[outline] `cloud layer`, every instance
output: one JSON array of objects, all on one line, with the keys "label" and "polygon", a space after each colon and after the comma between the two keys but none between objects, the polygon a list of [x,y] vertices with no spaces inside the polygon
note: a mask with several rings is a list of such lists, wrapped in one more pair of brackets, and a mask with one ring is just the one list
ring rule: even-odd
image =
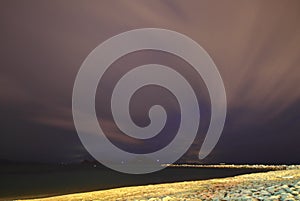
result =
[{"label": "cloud layer", "polygon": [[[207,160],[214,162],[230,161],[237,162],[259,162],[268,159],[272,162],[300,162],[300,158],[293,154],[299,152],[297,145],[300,139],[299,135],[300,93],[299,87],[300,73],[300,24],[300,1],[225,1],[187,1],[126,1],[114,2],[108,1],[78,2],[28,1],[24,2],[4,1],[0,9],[1,34],[0,35],[1,49],[0,101],[3,126],[0,137],[0,157],[21,160],[47,160],[51,161],[66,160],[76,160],[87,155],[81,145],[74,128],[71,111],[72,90],[75,77],[85,57],[99,44],[113,35],[136,28],[155,27],[170,29],[185,34],[200,44],[211,56],[219,69],[225,85],[228,102],[228,116],[223,135],[216,149]],[[185,157],[192,160],[196,160],[195,154],[201,145],[204,133],[201,134]],[[60,152],[67,153],[63,156],[59,156]],[[40,155],[35,153],[41,149]],[[264,150],[267,145],[270,150]],[[107,126],[112,122],[106,122]]]}]

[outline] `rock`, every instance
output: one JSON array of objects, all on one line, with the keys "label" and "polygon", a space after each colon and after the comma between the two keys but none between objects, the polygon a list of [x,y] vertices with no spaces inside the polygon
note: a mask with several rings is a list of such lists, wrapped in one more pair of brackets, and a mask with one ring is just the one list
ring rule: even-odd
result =
[{"label": "rock", "polygon": [[284,189],[289,188],[288,185],[284,184],[286,185],[283,185],[280,187]]},{"label": "rock", "polygon": [[247,190],[242,190],[240,193],[244,195],[251,195],[252,193],[252,191],[250,190],[245,189]]},{"label": "rock", "polygon": [[289,195],[291,194],[284,192],[286,193],[281,193],[280,195],[282,199],[284,199],[292,195]]},{"label": "rock", "polygon": [[240,200],[243,201],[250,201],[254,200],[254,198],[250,196],[245,195],[241,197]]},{"label": "rock", "polygon": [[286,194],[286,191],[282,189],[279,190],[273,194],[277,195]]},{"label": "rock", "polygon": [[296,191],[291,191],[291,194],[296,195],[298,195],[300,193]]},{"label": "rock", "polygon": [[171,201],[175,199],[173,199],[169,196],[165,196],[167,197],[162,198],[162,201]]},{"label": "rock", "polygon": [[295,199],[293,198],[287,198],[282,201],[295,201]]},{"label": "rock", "polygon": [[266,189],[269,193],[274,194],[275,190],[275,188],[271,186],[271,187],[266,188]]},{"label": "rock", "polygon": [[270,201],[276,201],[280,199],[280,196],[278,195],[276,196],[271,196],[268,198],[263,200]]},{"label": "rock", "polygon": [[268,191],[269,190],[274,190],[276,188],[274,186],[270,186],[264,189]]},{"label": "rock", "polygon": [[263,196],[269,196],[271,194],[267,191],[265,190],[261,190],[263,191],[260,191],[260,194]]},{"label": "rock", "polygon": [[160,199],[155,198],[152,198],[148,199],[148,201],[158,201]]},{"label": "rock", "polygon": [[294,199],[293,197],[294,196],[288,193],[284,193],[279,196],[281,196],[281,200],[286,201],[288,200],[286,199],[291,199],[289,198]]},{"label": "rock", "polygon": [[289,175],[287,176],[282,176],[282,178],[286,179],[290,179],[294,177]]},{"label": "rock", "polygon": [[289,193],[293,192],[292,191],[290,188],[285,188],[284,190]]},{"label": "rock", "polygon": [[248,189],[253,192],[257,192],[257,189]]}]

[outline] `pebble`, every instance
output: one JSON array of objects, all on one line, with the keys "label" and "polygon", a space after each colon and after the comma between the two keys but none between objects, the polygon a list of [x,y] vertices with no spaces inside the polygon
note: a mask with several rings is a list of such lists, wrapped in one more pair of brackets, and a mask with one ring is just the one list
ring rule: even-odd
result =
[{"label": "pebble", "polygon": [[300,193],[296,191],[292,191],[291,194],[296,195],[298,195]]},{"label": "pebble", "polygon": [[242,190],[241,193],[245,195],[251,195],[252,193],[252,191],[250,190],[245,189],[247,190]]},{"label": "pebble", "polygon": [[251,201],[254,199],[250,196],[243,196],[239,199],[242,201]]},{"label": "pebble", "polygon": [[[208,188],[203,195],[202,199],[206,200],[206,199],[214,201],[224,201],[228,200],[247,201],[254,201],[258,200],[269,201],[293,201],[300,200],[300,180],[292,183],[286,184],[286,182],[274,182],[273,186],[272,183],[268,184],[260,183],[248,185],[241,185],[236,187],[232,187],[225,189],[220,190],[212,189]],[[208,198],[212,194],[215,196],[212,198]],[[193,197],[196,198],[198,197]]]},{"label": "pebble", "polygon": [[282,201],[295,201],[295,199],[293,198],[287,198]]},{"label": "pebble", "polygon": [[148,201],[158,201],[158,199],[156,198],[152,198],[148,199]]},{"label": "pebble", "polygon": [[273,200],[277,200],[281,197],[278,195],[274,196],[270,196],[269,199],[270,201]]},{"label": "pebble", "polygon": [[175,199],[173,199],[169,196],[165,196],[167,197],[162,198],[162,201],[171,201]]},{"label": "pebble", "polygon": [[152,198],[147,201],[173,201],[180,200],[193,201],[200,200],[223,201],[280,201],[300,201],[300,180],[295,178],[291,180],[280,181],[276,180],[268,182],[267,183],[262,180],[256,180],[250,183],[242,182],[237,185],[234,183],[231,185],[227,183],[223,184],[213,185],[207,185],[203,190],[195,191],[197,193],[191,193],[191,192],[184,194],[168,196],[157,198]]}]

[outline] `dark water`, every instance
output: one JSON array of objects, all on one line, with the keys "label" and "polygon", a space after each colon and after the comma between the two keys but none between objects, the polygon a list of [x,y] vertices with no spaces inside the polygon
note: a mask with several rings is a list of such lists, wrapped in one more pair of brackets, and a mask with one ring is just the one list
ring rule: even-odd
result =
[{"label": "dark water", "polygon": [[95,190],[107,189],[119,187],[141,185],[173,182],[182,181],[200,180],[232,176],[249,173],[266,171],[267,170],[251,169],[240,169],[218,168],[198,168],[176,167],[170,167],[158,172],[144,175],[133,175],[125,174],[113,171],[106,168],[81,165],[73,166],[63,166],[28,165],[18,166],[14,165],[2,166],[0,168],[0,200],[14,199],[19,198],[32,198],[43,197],[73,193],[78,192],[85,192]]}]

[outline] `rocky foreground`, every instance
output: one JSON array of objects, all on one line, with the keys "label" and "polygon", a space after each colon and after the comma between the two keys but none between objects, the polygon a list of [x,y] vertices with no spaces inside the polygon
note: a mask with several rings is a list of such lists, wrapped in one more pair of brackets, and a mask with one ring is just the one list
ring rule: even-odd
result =
[{"label": "rocky foreground", "polygon": [[167,184],[150,185],[134,187],[129,187],[107,190],[85,193],[81,193],[34,200],[49,201],[59,201],[82,200],[137,200],[160,201],[183,200],[189,201],[196,200],[230,200],[253,201],[258,200],[287,201],[300,200],[300,169],[298,167],[285,170],[279,170],[262,173],[256,173],[232,177],[219,179],[206,180],[200,181],[182,182]]}]

